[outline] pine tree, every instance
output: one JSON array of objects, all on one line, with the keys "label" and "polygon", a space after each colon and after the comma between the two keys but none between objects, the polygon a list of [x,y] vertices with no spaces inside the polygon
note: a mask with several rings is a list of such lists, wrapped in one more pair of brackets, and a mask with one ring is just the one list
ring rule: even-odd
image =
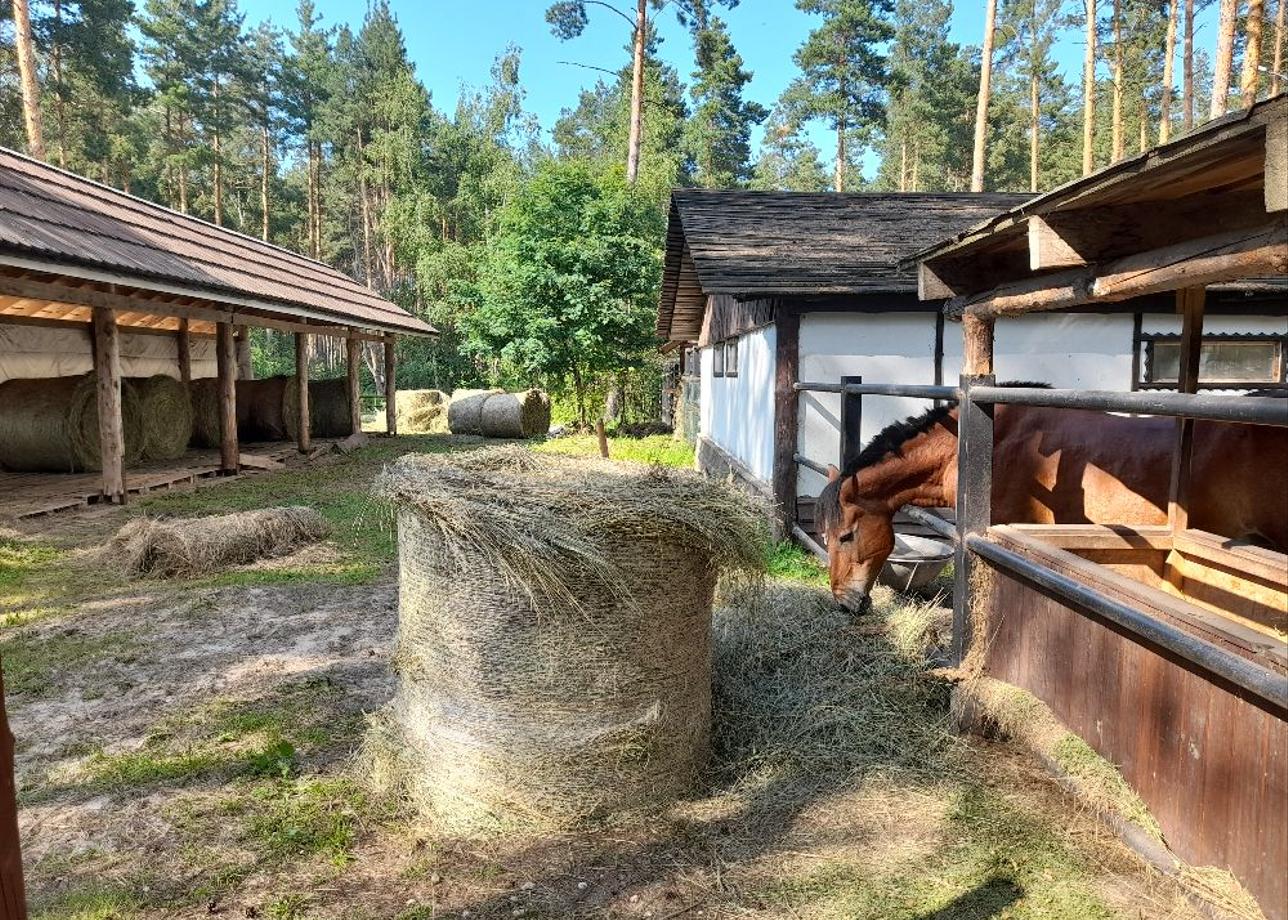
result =
[{"label": "pine tree", "polygon": [[980,192],[984,191],[987,135],[993,62],[997,0],[986,0],[984,35],[981,53],[979,88],[977,98],[971,181],[971,191]]},{"label": "pine tree", "polygon": [[1057,37],[1069,24],[1065,9],[1065,0],[1009,0],[1003,8],[1001,29],[1015,38],[1003,48],[1002,67],[1014,67],[1017,76],[1027,91],[1027,127],[1029,143],[1029,166],[1028,189],[1035,193],[1042,187],[1040,172],[1042,138],[1052,126],[1044,123],[1043,116],[1052,95],[1064,96],[1067,92],[1062,80],[1050,78],[1054,68],[1050,52]]},{"label": "pine tree", "polygon": [[763,122],[769,113],[764,107],[743,98],[744,89],[752,74],[744,69],[742,58],[733,47],[725,22],[713,16],[706,24],[694,32],[696,65],[690,90],[693,107],[686,129],[686,143],[695,165],[695,178],[699,184],[708,187],[732,187],[751,177],[750,136],[752,127]]},{"label": "pine tree", "polygon": [[863,149],[871,144],[882,124],[885,112],[883,98],[889,78],[888,65],[879,45],[893,37],[893,29],[887,18],[892,11],[890,0],[797,0],[798,10],[822,17],[822,25],[812,31],[793,58],[803,73],[784,95],[784,102],[796,109],[802,119],[822,119],[835,134],[834,191],[846,191],[848,173],[855,168]]},{"label": "pine tree", "polygon": [[22,97],[22,104],[28,151],[34,157],[43,159],[45,154],[39,80],[28,0],[11,0],[15,47]]},{"label": "pine tree", "polygon": [[809,140],[801,136],[800,126],[781,105],[769,117],[750,187],[759,190],[818,192],[826,191],[830,183],[819,149]]},{"label": "pine tree", "polygon": [[245,70],[248,76],[245,101],[257,137],[259,150],[258,184],[259,188],[260,236],[265,242],[271,238],[271,189],[276,172],[276,155],[280,146],[279,133],[283,103],[282,92],[285,54],[282,34],[270,25],[262,24],[251,36],[246,45]]},{"label": "pine tree", "polygon": [[1219,117],[1226,112],[1232,73],[1239,0],[1220,0],[1220,4],[1210,112],[1210,118]]},{"label": "pine tree", "polygon": [[324,132],[322,124],[323,113],[334,78],[334,63],[331,45],[331,31],[322,28],[312,0],[299,0],[297,11],[297,29],[290,37],[292,53],[284,60],[282,86],[284,111],[290,122],[290,132],[303,147],[306,176],[306,207],[305,252],[315,259],[323,259],[322,238],[322,220],[323,150]]}]

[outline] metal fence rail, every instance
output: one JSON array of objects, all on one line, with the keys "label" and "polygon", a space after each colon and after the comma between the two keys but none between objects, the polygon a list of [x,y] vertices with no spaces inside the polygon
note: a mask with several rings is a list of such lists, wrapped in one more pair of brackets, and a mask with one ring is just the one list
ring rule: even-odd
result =
[{"label": "metal fence rail", "polygon": [[793,385],[796,391],[835,393],[847,395],[866,395],[897,396],[936,400],[957,400],[959,396],[958,388],[949,386],[935,385],[915,385],[868,383],[840,383],[832,384],[817,382],[799,382]]},{"label": "metal fence rail", "polygon": [[1093,410],[1278,426],[1288,426],[1288,398],[1232,395],[1205,395],[1151,391],[1119,392],[979,385],[971,388],[970,396],[974,403],[1020,405]]}]

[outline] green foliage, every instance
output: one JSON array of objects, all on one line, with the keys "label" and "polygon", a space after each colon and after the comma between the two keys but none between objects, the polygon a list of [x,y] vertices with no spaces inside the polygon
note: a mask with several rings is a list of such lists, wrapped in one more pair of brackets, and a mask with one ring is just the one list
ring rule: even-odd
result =
[{"label": "green foliage", "polygon": [[[681,468],[694,468],[694,450],[688,443],[677,440],[668,435],[655,435],[642,438],[608,437],[610,459]],[[596,435],[575,435],[549,440],[534,446],[536,451],[583,456],[597,456],[599,452],[598,441]]]},{"label": "green foliage", "polygon": [[758,103],[745,101],[743,92],[752,75],[744,69],[742,57],[735,51],[725,23],[717,17],[711,17],[705,26],[694,31],[696,66],[690,91],[693,102],[693,112],[686,126],[686,142],[694,162],[696,183],[709,187],[727,187],[737,185],[751,177],[749,138],[752,127],[764,121],[769,112]]},{"label": "green foliage", "polygon": [[806,585],[828,587],[829,579],[827,569],[812,555],[792,541],[782,541],[773,546],[768,562],[767,571],[770,576]]}]

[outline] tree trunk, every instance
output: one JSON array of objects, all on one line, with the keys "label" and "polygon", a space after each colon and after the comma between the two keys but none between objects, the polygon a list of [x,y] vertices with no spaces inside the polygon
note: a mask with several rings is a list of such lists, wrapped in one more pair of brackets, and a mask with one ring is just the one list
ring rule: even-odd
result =
[{"label": "tree trunk", "polygon": [[1186,132],[1194,128],[1196,104],[1194,90],[1194,40],[1195,0],[1185,0],[1184,18],[1183,65],[1183,102],[1182,125]]},{"label": "tree trunk", "polygon": [[1123,115],[1123,78],[1124,60],[1121,29],[1121,0],[1114,0],[1112,14],[1112,32],[1114,45],[1113,58],[1111,130],[1112,145],[1111,162],[1117,162],[1123,158],[1125,150]]},{"label": "tree trunk", "polygon": [[1143,86],[1140,101],[1139,136],[1139,152],[1144,153],[1149,147],[1148,103]]},{"label": "tree trunk", "polygon": [[1160,101],[1159,143],[1164,144],[1169,140],[1172,96],[1172,86],[1174,79],[1174,61],[1176,45],[1179,5],[1178,0],[1170,0],[1168,10],[1168,20]]},{"label": "tree trunk", "polygon": [[1038,76],[1035,70],[1031,70],[1030,81],[1030,191],[1036,193],[1039,188],[1039,145],[1040,113]]},{"label": "tree trunk", "polygon": [[1083,138],[1083,157],[1082,170],[1084,175],[1090,174],[1094,169],[1094,144],[1096,101],[1095,75],[1097,38],[1096,17],[1096,0],[1086,0],[1086,45],[1084,59],[1083,91],[1084,97]]},{"label": "tree trunk", "polygon": [[1283,55],[1285,28],[1285,9],[1288,0],[1278,0],[1276,18],[1275,22],[1270,95],[1273,96],[1279,93],[1282,83],[1281,71],[1284,65]]},{"label": "tree trunk", "polygon": [[29,154],[38,159],[44,159],[45,155],[37,66],[32,35],[28,0],[12,0],[12,11],[15,33],[14,39],[20,79],[24,120]]},{"label": "tree trunk", "polygon": [[633,61],[631,107],[626,170],[627,181],[632,184],[637,180],[639,168],[642,136],[644,70],[644,61],[647,30],[647,0],[637,0],[636,21],[633,38]]},{"label": "tree trunk", "polygon": [[910,191],[915,192],[919,192],[919,163],[920,159],[919,144],[919,137],[914,137],[913,146],[913,155]]},{"label": "tree trunk", "polygon": [[837,123],[836,160],[834,171],[834,190],[839,193],[844,192],[845,188],[846,156],[846,136],[847,124],[844,115],[839,115]]},{"label": "tree trunk", "polygon": [[585,384],[579,369],[578,365],[574,362],[571,367],[574,382],[574,386],[578,416],[580,427],[584,430],[588,427],[588,423],[585,400]]},{"label": "tree trunk", "polygon": [[267,121],[261,127],[261,169],[260,198],[262,218],[262,239],[266,242],[270,240],[270,178],[271,160],[270,127]]},{"label": "tree trunk", "polygon": [[991,93],[991,75],[997,0],[987,0],[986,8],[985,31],[981,56],[981,70],[975,124],[974,144],[972,166],[971,192],[982,192],[984,188],[984,178],[988,111]]},{"label": "tree trunk", "polygon": [[368,287],[372,287],[372,259],[371,236],[372,225],[366,180],[366,173],[361,128],[357,134],[358,170],[358,188],[361,217],[363,280]]},{"label": "tree trunk", "polygon": [[1249,0],[1245,31],[1246,37],[1241,84],[1241,103],[1244,108],[1250,107],[1255,103],[1259,87],[1259,72],[1264,11],[1264,0]]},{"label": "tree trunk", "polygon": [[[50,47],[50,64],[55,87],[54,100],[54,111],[56,124],[57,144],[59,166],[65,169],[67,165],[65,85],[63,80],[62,59],[62,48],[55,40]],[[62,0],[54,0],[54,13],[56,33],[61,35],[62,19]]]},{"label": "tree trunk", "polygon": [[900,162],[899,185],[899,192],[907,192],[908,160],[907,139],[903,138],[900,143]]},{"label": "tree trunk", "polygon": [[220,115],[219,111],[220,87],[218,75],[212,81],[213,90],[214,112],[216,126],[213,132],[212,142],[213,174],[213,191],[214,223],[218,226],[222,226],[223,214],[221,133],[219,127]]},{"label": "tree trunk", "polygon": [[1215,52],[1210,117],[1217,118],[1226,113],[1233,63],[1233,54],[1238,4],[1238,0],[1221,0],[1217,43]]}]

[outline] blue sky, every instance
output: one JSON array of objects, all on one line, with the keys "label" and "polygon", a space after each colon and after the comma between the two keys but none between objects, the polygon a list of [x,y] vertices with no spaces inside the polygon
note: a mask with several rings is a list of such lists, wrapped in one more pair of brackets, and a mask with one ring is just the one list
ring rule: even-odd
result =
[{"label": "blue sky", "polygon": [[[582,37],[564,43],[552,36],[543,16],[549,0],[389,0],[406,36],[409,54],[439,109],[453,110],[461,85],[485,85],[494,58],[511,42],[523,50],[521,74],[527,91],[526,103],[547,133],[563,108],[575,105],[580,88],[592,86],[601,73],[559,62],[570,61],[614,70],[625,62],[630,26],[609,10],[591,6],[591,24]],[[793,0],[743,0],[735,9],[719,11],[729,24],[733,42],[754,74],[748,96],[770,107],[796,73],[791,56],[818,20],[796,10]],[[687,79],[692,67],[691,41],[668,9],[660,15],[661,55]],[[967,0],[956,8],[950,25],[953,40],[963,44],[980,44],[983,28],[983,0]],[[265,18],[284,28],[295,28],[295,0],[242,0],[249,26]],[[325,24],[348,23],[359,28],[367,7],[367,0],[315,0]],[[1062,37],[1054,57],[1067,80],[1079,81],[1084,46],[1080,34],[1071,32]],[[1195,47],[1206,48],[1213,42],[1212,8],[1201,13]],[[813,135],[826,154],[831,144],[819,129]]]}]

